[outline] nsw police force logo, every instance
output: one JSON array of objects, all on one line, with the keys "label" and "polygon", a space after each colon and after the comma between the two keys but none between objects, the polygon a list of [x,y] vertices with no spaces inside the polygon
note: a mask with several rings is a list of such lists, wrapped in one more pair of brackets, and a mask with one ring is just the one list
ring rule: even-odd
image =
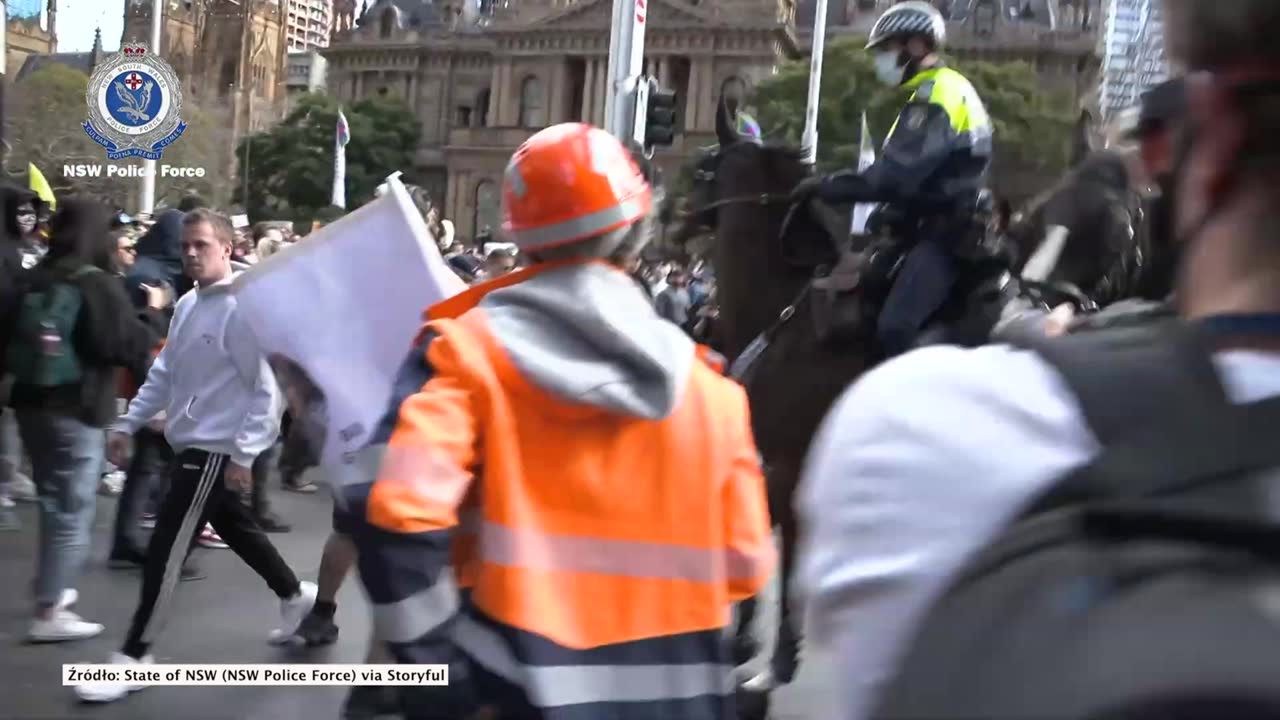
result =
[{"label": "nsw police force logo", "polygon": [[106,149],[109,161],[138,156],[150,160],[159,160],[164,149],[182,135],[187,126],[179,116],[182,98],[177,76],[165,61],[149,53],[146,43],[125,43],[121,52],[113,55],[95,69],[89,80],[86,96],[90,117],[82,125],[89,137]]}]

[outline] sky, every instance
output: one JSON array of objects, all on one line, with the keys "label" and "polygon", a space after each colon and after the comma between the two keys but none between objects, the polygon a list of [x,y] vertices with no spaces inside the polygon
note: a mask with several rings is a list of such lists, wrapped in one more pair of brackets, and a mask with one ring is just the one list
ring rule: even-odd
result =
[{"label": "sky", "polygon": [[90,50],[93,44],[95,29],[101,26],[104,51],[118,51],[123,25],[125,0],[57,0],[58,17],[57,38],[57,52],[82,52]]}]

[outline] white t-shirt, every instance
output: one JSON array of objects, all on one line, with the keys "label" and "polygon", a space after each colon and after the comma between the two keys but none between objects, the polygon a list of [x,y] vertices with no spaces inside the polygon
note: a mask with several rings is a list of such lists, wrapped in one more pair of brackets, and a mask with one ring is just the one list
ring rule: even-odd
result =
[{"label": "white t-shirt", "polygon": [[[989,346],[972,350],[939,346],[912,352],[869,373],[838,399],[815,439],[797,497],[802,535],[795,587],[804,606],[809,632],[806,640],[836,658],[835,676],[840,679],[839,704],[826,717],[855,720],[865,717],[879,685],[887,680],[923,614],[974,553],[986,545],[1025,503],[1052,481],[1091,460],[1100,449],[1064,379],[1034,353],[1006,346]],[[1235,402],[1250,402],[1280,394],[1280,354],[1234,350],[1215,356],[1226,389]]]}]

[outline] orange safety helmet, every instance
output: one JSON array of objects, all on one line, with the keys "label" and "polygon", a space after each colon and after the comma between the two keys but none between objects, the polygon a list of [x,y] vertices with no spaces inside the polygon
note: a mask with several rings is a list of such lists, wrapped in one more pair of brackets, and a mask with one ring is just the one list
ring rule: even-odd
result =
[{"label": "orange safety helmet", "polygon": [[602,129],[580,123],[562,123],[541,130],[528,139],[515,151],[505,171],[502,192],[503,229],[523,252],[535,251],[585,240],[631,225],[646,216],[652,209],[652,189],[638,165],[622,142]]}]

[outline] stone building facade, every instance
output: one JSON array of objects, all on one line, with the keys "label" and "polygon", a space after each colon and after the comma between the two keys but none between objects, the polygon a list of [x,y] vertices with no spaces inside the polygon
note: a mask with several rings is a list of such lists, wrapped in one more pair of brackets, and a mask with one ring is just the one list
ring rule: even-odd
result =
[{"label": "stone building facade", "polygon": [[[481,3],[479,15],[458,5],[420,0],[380,0],[370,6],[353,29],[337,34],[327,51],[329,91],[346,103],[381,94],[403,98],[421,121],[422,132],[413,175],[443,206],[461,239],[467,240],[498,224],[500,178],[512,151],[537,129],[564,121],[604,122],[611,12],[610,0],[527,0],[517,3]],[[669,173],[701,147],[714,143],[714,102],[723,83],[734,76],[751,84],[770,75],[781,60],[799,56],[792,0],[649,0],[645,50],[645,70],[678,92],[678,131],[673,147],[658,150],[654,160]]]},{"label": "stone building facade", "polygon": [[[239,137],[246,127],[254,130],[263,129],[278,119],[286,92],[286,26],[278,0],[169,0],[162,19],[161,54],[178,74],[183,84],[184,96],[211,108],[231,108]],[[151,21],[150,0],[129,0],[121,41],[149,40]]]},{"label": "stone building facade", "polygon": [[57,23],[57,14],[54,0],[48,0],[47,11],[47,27],[42,28],[39,15],[29,18],[8,17],[4,28],[5,36],[4,50],[5,54],[5,74],[8,80],[12,81],[22,69],[29,57],[54,54],[56,44],[55,39]]}]

